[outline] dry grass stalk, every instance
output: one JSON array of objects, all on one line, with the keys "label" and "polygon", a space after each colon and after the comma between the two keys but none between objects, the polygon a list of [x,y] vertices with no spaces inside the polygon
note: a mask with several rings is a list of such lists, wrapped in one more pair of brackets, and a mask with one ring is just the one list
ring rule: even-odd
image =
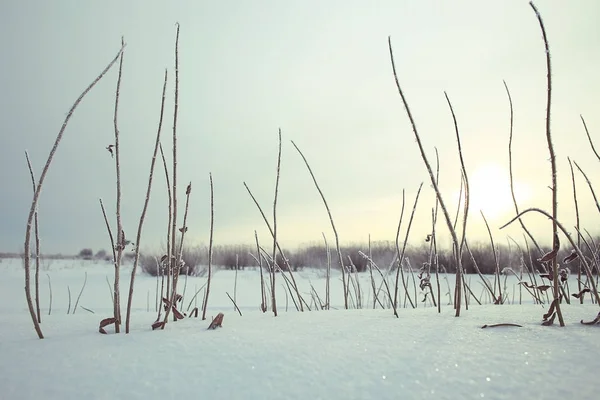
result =
[{"label": "dry grass stalk", "polygon": [[[276,241],[276,245],[280,256],[287,269],[289,274],[291,278],[291,282],[295,292],[296,297],[297,297],[300,304],[300,307],[297,306],[298,310],[302,312],[302,304],[303,300],[294,278],[292,268],[289,263],[278,241]],[[274,232],[265,214],[246,182],[242,182],[253,201],[257,207],[272,237],[273,237]],[[272,259],[272,255],[267,253],[269,259],[271,259],[273,269],[279,268],[277,264],[275,259]],[[282,272],[282,277],[286,280],[286,284],[290,285],[290,280]],[[274,278],[270,273],[271,286]],[[295,300],[292,294],[292,299],[295,304],[299,304]],[[279,269],[283,272],[281,268]]]},{"label": "dry grass stalk", "polygon": [[[580,228],[580,220],[579,207],[577,195],[576,185],[575,178],[572,161],[569,157],[568,160],[570,169],[571,177],[573,192],[574,205],[575,209],[576,223],[576,227],[578,231]],[[578,289],[581,294],[582,289],[581,276],[581,262],[579,262],[578,275]],[[581,247],[580,238],[578,234],[578,246]],[[583,297],[579,297],[580,304],[583,304]]]},{"label": "dry grass stalk", "polygon": [[[514,125],[514,112],[512,98],[508,87],[505,81],[503,79],[504,86],[508,97],[510,109],[510,122],[509,141],[508,146],[509,168],[509,173],[510,189],[514,207],[517,214],[519,213],[519,209],[514,189],[513,169],[512,154],[513,129]],[[519,222],[523,230],[527,235],[540,253],[542,252],[540,247],[535,239],[523,222],[520,218]]]},{"label": "dry grass stalk", "polygon": [[[556,241],[558,237],[557,232],[557,226],[556,221],[558,217],[557,198],[558,194],[557,181],[557,175],[556,160],[551,133],[551,108],[552,92],[551,63],[550,52],[545,27],[541,16],[538,10],[531,0],[530,5],[535,13],[539,23],[543,38],[545,48],[547,75],[547,94],[546,117],[546,136],[550,157],[552,177],[552,193],[553,239],[554,237],[553,247],[556,247]],[[551,266],[554,276],[553,294],[555,299],[559,298],[558,266],[555,257],[551,262]],[[564,321],[559,303],[556,310],[558,317],[560,326],[564,328]]]},{"label": "dry grass stalk", "polygon": [[[114,293],[114,299],[113,303],[114,307],[115,329],[115,333],[120,333],[121,316],[120,297],[120,268],[126,241],[122,226],[121,211],[121,199],[122,195],[121,190],[120,159],[119,128],[118,130],[118,109],[122,71],[124,52],[121,52],[115,98],[114,115],[113,121],[115,138],[114,149],[115,153],[116,179],[116,209],[117,231],[117,240],[116,257],[114,260],[114,283],[113,287]],[[124,41],[122,37],[122,46],[124,45]]]},{"label": "dry grass stalk", "polygon": [[495,298],[494,301],[495,304],[503,304],[505,300],[502,293],[502,286],[500,282],[500,264],[492,233],[486,218],[485,217],[484,213],[480,210],[481,215],[485,223],[489,238],[493,255],[495,266],[495,271],[494,288],[497,281],[498,291],[498,298]]},{"label": "dry grass stalk", "polygon": [[[450,100],[446,92],[444,94],[451,112],[457,140],[458,151],[461,168],[461,182],[464,182],[464,195],[462,232],[457,258],[461,260],[466,239],[466,231],[470,200],[470,195],[468,177],[464,161],[457,119]],[[455,308],[460,308],[461,294],[461,288],[458,282],[459,274],[462,278],[463,271],[457,267],[457,283],[455,286]],[[466,282],[462,279],[464,293],[470,290]],[[465,309],[468,310],[469,302],[469,297],[465,296]],[[478,301],[478,300],[474,295],[473,297]]]},{"label": "dry grass stalk", "polygon": [[[574,241],[562,224],[558,220],[554,219],[552,215],[542,209],[536,208],[528,208],[522,212],[505,224],[499,228],[502,229],[506,227],[525,214],[531,212],[536,212],[541,214],[552,220],[557,226],[557,227],[565,236],[582,261],[591,286],[592,293],[594,296],[596,301],[600,306],[600,297],[592,270],[581,250]],[[553,278],[558,279],[558,275],[554,275]]]},{"label": "dry grass stalk", "polygon": [[325,197],[322,191],[319,186],[315,176],[306,158],[296,144],[295,145],[294,141],[291,142],[302,158],[305,164],[322,199],[328,214],[332,228],[335,238],[339,265],[341,269],[344,295],[344,308],[348,310],[348,292],[349,288],[346,280],[346,276],[344,264],[339,242],[339,236],[329,207]]},{"label": "dry grass stalk", "polygon": [[399,83],[395,65],[391,41],[391,37],[388,37],[388,46],[393,73],[397,89],[403,103],[411,124],[420,152],[422,158],[429,174],[432,185],[436,193],[436,196],[444,215],[447,225],[452,237],[455,256],[456,270],[456,286],[457,290],[455,294],[455,298],[456,317],[460,316],[461,302],[462,270],[462,262],[459,249],[460,249],[459,241],[447,208],[444,202],[435,177],[430,164],[425,153],[415,122],[406,99]]},{"label": "dry grass stalk", "polygon": [[600,162],[600,156],[596,150],[594,144],[592,140],[584,118],[581,114],[580,117],[582,121],[590,146],[596,157]]},{"label": "dry grass stalk", "polygon": [[212,175],[210,172],[209,176],[210,186],[210,203],[211,207],[210,212],[211,217],[210,220],[210,234],[209,238],[208,261],[208,275],[207,279],[205,296],[203,301],[203,305],[202,320],[206,320],[206,312],[208,301],[212,272],[213,248],[213,242],[214,220],[214,192]]},{"label": "dry grass stalk", "polygon": [[181,268],[185,264],[182,257],[183,251],[183,247],[185,235],[188,229],[187,224],[187,218],[189,207],[189,202],[191,191],[191,181],[187,187],[185,194],[186,194],[186,200],[184,212],[183,225],[179,230],[181,234],[179,245],[179,248],[176,259],[172,261],[174,266],[172,269],[172,286],[170,294],[170,298],[169,302],[173,306],[166,309],[164,319],[165,325],[168,320],[170,310],[172,310],[174,314],[174,321],[176,321],[183,318],[176,307],[178,301],[182,300],[182,296],[177,293],[177,286]]},{"label": "dry grass stalk", "polygon": [[32,224],[37,207],[41,190],[50,166],[59,145],[62,139],[69,121],[78,105],[89,92],[105,75],[116,62],[123,51],[125,46],[123,45],[120,49],[117,54],[105,68],[80,95],[74,103],[69,111],[57,136],[41,174],[33,197],[27,221],[25,234],[24,249],[25,292],[29,311],[33,322],[35,331],[40,339],[45,338],[37,319],[31,296],[30,287],[30,272],[31,254],[30,245]]},{"label": "dry grass stalk", "polygon": [[53,300],[52,290],[51,279],[49,274],[46,274],[48,278],[49,294],[49,304],[48,315],[51,315],[52,307],[52,298]]},{"label": "dry grass stalk", "polygon": [[[176,28],[175,53],[175,84],[174,105],[172,135],[172,152],[173,156],[172,165],[172,177],[170,189],[171,194],[170,201],[170,215],[169,219],[170,225],[169,241],[167,243],[167,257],[168,269],[167,290],[166,292],[173,300],[176,293],[176,270],[180,260],[176,259],[176,250],[177,210],[177,121],[178,113],[179,81],[179,62],[178,57],[179,37],[180,27],[178,22]],[[165,309],[164,323],[161,329],[164,329],[170,312],[170,308]],[[170,287],[172,279],[172,289]],[[166,172],[166,161],[165,164],[164,162]]]},{"label": "dry grass stalk", "polygon": [[[273,206],[273,232],[272,236],[273,238],[272,257],[274,265],[276,264],[277,238],[277,214],[276,209],[277,207],[278,193],[280,177],[281,155],[282,151],[282,141],[281,128],[278,131],[278,151],[275,186]],[[277,316],[276,300],[275,295],[275,289],[276,279],[275,268],[272,268],[271,271],[272,278],[271,279],[271,297],[272,309],[274,316]]]},{"label": "dry grass stalk", "polygon": [[[325,301],[326,309],[329,310],[330,308],[330,289],[331,267],[331,254],[329,246],[324,232],[321,232],[324,240],[326,253],[327,262],[326,269],[326,296]],[[369,238],[370,241],[370,235]]]},{"label": "dry grass stalk", "polygon": [[254,231],[255,236],[255,240],[257,249],[258,258],[255,258],[259,266],[260,275],[261,295],[261,310],[264,314],[267,310],[267,305],[265,289],[265,285],[263,271],[262,258],[260,255],[260,249],[257,231]]},{"label": "dry grass stalk", "polygon": [[598,211],[600,212],[600,203],[599,203],[592,184],[588,177],[581,167],[576,163],[578,162],[572,161],[583,176],[591,192],[596,206]]},{"label": "dry grass stalk", "polygon": [[[34,282],[35,288],[35,298],[36,312],[38,323],[41,323],[40,299],[39,298],[39,282],[40,260],[40,250],[39,229],[38,212],[36,209],[34,217],[34,230],[35,236],[36,252],[35,261],[36,261]],[[26,150],[25,153],[26,159],[30,175],[32,181],[33,193],[35,193],[36,187],[35,177],[33,171],[28,152]]]},{"label": "dry grass stalk", "polygon": [[68,304],[67,315],[70,314],[71,308],[71,293],[69,285],[67,285],[68,297]]},{"label": "dry grass stalk", "polygon": [[[376,269],[380,275],[382,279],[382,283],[385,287],[388,295],[388,300],[394,312],[394,315],[397,315],[396,308],[395,310],[396,304],[393,298],[389,285],[386,278],[379,267],[377,265],[369,256],[365,254],[361,251],[359,251],[359,255],[364,258],[368,261],[370,265]],[[382,304],[382,308],[384,308],[383,306]],[[377,296],[377,294],[374,295]]]},{"label": "dry grass stalk", "polygon": [[[139,260],[141,236],[144,220],[146,215],[150,197],[157,154],[160,143],[160,136],[162,128],[167,80],[167,70],[165,70],[160,112],[157,132],[153,154],[151,161],[148,183],[145,200],[141,216],[139,221],[137,234],[136,236],[134,261],[131,273],[127,306],[126,317],[126,333],[129,333],[130,329],[131,310],[136,272]],[[158,291],[158,279],[157,281],[157,293]]]},{"label": "dry grass stalk", "polygon": [[228,292],[226,292],[226,294],[232,302],[234,306],[234,309],[235,311],[236,309],[240,316],[242,316],[242,313],[237,304],[235,300],[230,296]]},{"label": "dry grass stalk", "polygon": [[[404,277],[402,265],[409,236],[418,202],[423,183],[421,183],[417,192],[406,232],[405,238],[403,243],[402,250],[400,250],[398,238],[399,239],[401,220],[398,227],[395,244],[398,257],[398,269],[396,273],[394,294],[395,316],[398,317],[397,310],[399,275],[402,275],[402,281],[405,291],[405,295],[408,299],[412,307],[415,308],[415,304],[409,294],[406,282]],[[403,209],[404,207],[404,190],[403,192]]]},{"label": "dry grass stalk", "polygon": [[74,306],[73,310],[73,314],[75,314],[77,308],[81,297],[86,285],[87,281],[87,271],[85,271],[84,280],[82,287],[79,293]]}]

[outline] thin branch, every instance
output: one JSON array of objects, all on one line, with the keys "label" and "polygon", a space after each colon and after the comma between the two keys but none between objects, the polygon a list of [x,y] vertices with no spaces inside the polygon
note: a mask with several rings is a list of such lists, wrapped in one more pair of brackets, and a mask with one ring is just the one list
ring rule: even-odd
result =
[{"label": "thin branch", "polygon": [[147,191],[141,216],[139,222],[135,245],[135,254],[134,261],[131,273],[126,315],[126,333],[129,333],[130,329],[131,308],[133,296],[135,277],[139,260],[141,236],[144,220],[146,215],[150,197],[157,154],[160,143],[160,138],[162,127],[167,81],[167,70],[165,70],[160,112],[159,120],[154,149],[150,168]]},{"label": "thin branch", "polygon": [[[415,122],[406,99],[399,83],[395,65],[391,41],[391,37],[388,37],[388,44],[392,68],[395,81],[398,92],[401,98],[410,121],[420,152],[422,158],[429,174],[432,185],[436,193],[436,196],[442,209],[448,228],[452,237],[455,254],[455,259],[457,271],[457,281],[456,285],[460,288],[462,285],[462,277],[461,273],[462,269],[462,262],[459,254],[459,241],[447,208],[444,202],[430,164],[425,153]],[[456,317],[460,316],[461,296],[461,291],[459,290],[457,294],[458,299],[456,301]]]},{"label": "thin branch", "polygon": [[598,160],[600,161],[600,156],[596,150],[592,140],[584,118],[581,114],[580,117],[584,126],[585,131],[591,148],[595,155]]},{"label": "thin branch", "polygon": [[344,294],[344,305],[345,309],[348,309],[348,285],[346,281],[346,276],[343,258],[341,253],[339,241],[339,237],[330,209],[323,193],[319,186],[315,176],[307,160],[304,155],[295,143],[293,141],[291,142],[302,158],[305,164],[322,199],[328,214],[332,228],[335,238],[338,257],[338,261],[341,269]]},{"label": "thin branch", "polygon": [[[34,219],[34,227],[36,247],[36,254],[35,261],[36,259],[35,280],[35,299],[37,318],[38,322],[41,323],[40,299],[39,298],[39,282],[40,260],[40,250],[39,229],[38,212],[36,209]],[[32,182],[33,192],[35,194],[36,186],[35,177],[28,153],[26,150],[25,153],[26,159]]]},{"label": "thin branch", "polygon": [[123,45],[113,59],[85,90],[82,92],[69,111],[58,134],[54,144],[51,150],[46,163],[43,169],[36,188],[31,205],[27,221],[26,228],[24,246],[25,291],[29,310],[34,326],[35,331],[40,339],[44,338],[41,328],[37,320],[31,297],[30,288],[30,251],[31,227],[38,204],[40,193],[51,163],[64,134],[69,121],[78,105],[89,91],[103,78],[108,71],[116,62],[123,51],[125,46]]},{"label": "thin branch", "polygon": [[206,312],[208,301],[209,296],[212,273],[213,251],[213,242],[214,220],[214,192],[212,175],[213,174],[209,173],[210,187],[210,216],[211,214],[210,223],[210,234],[209,238],[208,261],[208,271],[207,286],[203,303],[203,307],[202,320],[205,320],[206,316]]}]

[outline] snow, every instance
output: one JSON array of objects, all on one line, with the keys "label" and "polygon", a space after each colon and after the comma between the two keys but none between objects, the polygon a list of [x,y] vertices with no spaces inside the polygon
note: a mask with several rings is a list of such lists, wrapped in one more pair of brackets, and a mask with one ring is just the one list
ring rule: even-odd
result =
[{"label": "snow", "polygon": [[[445,300],[441,315],[431,305],[399,309],[399,319],[389,310],[374,309],[296,312],[291,303],[286,313],[283,288],[279,287],[280,316],[259,312],[260,295],[258,271],[238,271],[237,297],[243,316],[238,315],[224,291],[233,296],[234,271],[219,271],[215,274],[209,302],[209,317],[224,312],[223,329],[206,330],[210,321],[192,317],[170,324],[162,331],[152,331],[149,326],[156,318],[154,299],[156,279],[142,274],[137,276],[131,334],[102,335],[97,332],[99,320],[110,316],[111,305],[106,276],[112,281],[112,265],[78,261],[55,261],[41,273],[42,326],[46,339],[37,340],[26,306],[23,290],[23,273],[20,260],[4,261],[0,264],[0,386],[3,399],[197,399],[502,399],[595,398],[597,356],[600,352],[597,326],[582,326],[578,321],[593,319],[598,312],[597,305],[585,304],[563,305],[567,328],[540,326],[545,307],[533,305],[524,290],[524,305],[473,305],[457,319]],[[297,273],[296,278],[303,289],[313,286],[324,297],[324,273],[312,270]],[[73,305],[81,287],[85,271],[89,277],[79,305],[94,310],[94,314],[78,308],[75,314],[66,314],[68,299],[65,286],[70,285]],[[206,278],[188,278],[186,307],[195,287],[201,288]],[[338,275],[334,274],[331,296],[339,305],[342,301]],[[53,293],[52,315],[48,316],[48,285],[46,273],[52,277]],[[359,277],[366,297],[370,287],[368,273]],[[126,295],[130,269],[124,268],[122,290]],[[480,327],[498,323],[516,323],[523,327]],[[148,292],[150,296],[150,312],[146,311]],[[471,277],[474,288],[479,278]],[[513,289],[511,277],[507,288]]]}]

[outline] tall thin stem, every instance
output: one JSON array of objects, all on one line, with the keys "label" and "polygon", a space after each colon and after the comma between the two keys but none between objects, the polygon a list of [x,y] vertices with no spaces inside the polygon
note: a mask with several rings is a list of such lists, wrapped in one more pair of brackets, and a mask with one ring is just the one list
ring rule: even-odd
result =
[{"label": "tall thin stem", "polygon": [[[114,304],[115,333],[120,333],[121,318],[120,301],[120,267],[123,253],[125,246],[125,239],[122,225],[121,214],[121,188],[120,165],[120,151],[118,121],[118,110],[122,72],[124,52],[121,52],[120,58],[115,100],[113,124],[114,126],[115,141],[114,145],[115,151],[116,181],[116,209],[117,231],[117,240],[116,259],[114,259],[114,284],[113,288],[114,292]],[[122,37],[122,45],[124,45],[124,40]]]},{"label": "tall thin stem", "polygon": [[[513,133],[514,119],[514,112],[512,98],[508,87],[505,81],[503,79],[504,86],[508,97],[510,109],[510,123],[509,142],[508,146],[509,168],[510,185],[511,195],[513,202],[514,207],[517,214],[519,213],[519,209],[515,194],[514,185],[513,171],[512,150]],[[540,253],[542,253],[541,249],[537,242],[533,236],[527,228],[521,218],[519,218],[519,222],[522,228],[527,235],[536,247]]]},{"label": "tall thin stem", "polygon": [[78,105],[87,94],[105,75],[116,62],[124,49],[123,44],[116,56],[94,80],[80,95],[70,109],[57,136],[41,174],[33,197],[26,225],[24,248],[25,292],[29,310],[34,326],[35,331],[41,340],[44,336],[36,316],[31,296],[30,287],[30,267],[31,257],[30,250],[31,230],[35,212],[37,209],[40,193],[47,174],[52,161],[63,136],[69,121]]},{"label": "tall thin stem", "polygon": [[202,320],[206,320],[206,312],[208,301],[209,296],[212,273],[213,251],[213,242],[214,220],[214,192],[212,175],[210,172],[209,176],[210,184],[210,228],[209,244],[208,253],[208,272],[207,285],[205,293],[205,297],[203,303],[203,307]]},{"label": "tall thin stem", "polygon": [[[38,322],[41,323],[40,299],[39,298],[39,282],[40,260],[40,250],[39,229],[38,212],[36,209],[34,219],[34,226],[36,249],[35,285],[35,299],[37,318]],[[33,193],[35,193],[36,187],[35,178],[30,160],[29,155],[27,151],[25,151],[26,160],[27,162],[30,175],[32,181]]]},{"label": "tall thin stem", "polygon": [[[572,184],[576,221],[576,227],[579,232],[580,229],[580,222],[579,207],[578,203],[576,185],[574,172],[572,162],[568,156],[568,160],[570,168]],[[578,291],[580,294],[582,289],[581,274],[581,260],[579,260],[578,277]],[[580,248],[581,246],[581,239],[578,234],[578,241],[577,243]],[[584,299],[581,295],[579,299],[581,305]]]},{"label": "tall thin stem", "polygon": [[[552,90],[551,63],[550,52],[546,32],[542,18],[534,3],[530,1],[530,5],[534,11],[538,20],[542,33],[545,49],[547,73],[547,94],[546,117],[546,135],[550,157],[552,176],[552,195],[553,237],[553,248],[558,246],[557,237],[557,226],[556,221],[558,217],[557,212],[557,194],[558,196],[556,160],[551,134],[551,108]],[[559,284],[558,267],[556,257],[551,260],[551,265],[553,272],[553,286],[554,298],[558,299],[560,295],[559,288]],[[560,305],[560,301],[557,301],[556,310],[559,320],[560,326],[564,327],[564,321]]]},{"label": "tall thin stem", "polygon": [[167,70],[165,70],[159,119],[159,122],[156,136],[155,145],[151,162],[148,184],[145,200],[141,216],[139,222],[135,245],[135,256],[131,274],[129,291],[126,316],[126,333],[129,333],[130,329],[130,325],[131,309],[133,296],[135,277],[139,260],[141,236],[144,220],[146,215],[150,197],[154,171],[158,150],[160,143],[160,136],[162,128],[167,81]]},{"label": "tall thin stem", "polygon": [[330,221],[335,238],[339,265],[340,265],[342,276],[342,281],[344,293],[344,305],[345,309],[348,309],[348,284],[346,280],[346,276],[344,264],[339,242],[339,237],[330,209],[323,193],[319,186],[315,176],[306,158],[296,144],[292,141],[293,146],[294,146],[302,158],[306,166],[321,197],[327,211]]},{"label": "tall thin stem", "polygon": [[420,152],[422,158],[429,174],[432,185],[436,193],[436,196],[442,209],[448,228],[452,237],[455,256],[455,261],[457,270],[456,277],[456,287],[459,288],[457,295],[456,306],[456,317],[460,316],[461,302],[461,297],[462,277],[461,273],[462,269],[462,262],[459,250],[459,241],[447,208],[444,202],[430,164],[425,153],[415,122],[409,107],[408,103],[399,83],[395,65],[391,41],[391,37],[388,37],[388,44],[393,73],[397,89],[403,103],[411,124]]},{"label": "tall thin stem", "polygon": [[276,254],[277,246],[277,214],[276,210],[277,206],[278,193],[280,176],[281,156],[282,150],[282,143],[281,128],[278,131],[278,153],[276,173],[275,191],[274,195],[273,208],[273,240],[272,257],[274,266],[271,271],[272,278],[271,281],[271,297],[272,309],[274,316],[277,316],[276,298],[275,295],[276,273],[275,265],[277,262]]}]

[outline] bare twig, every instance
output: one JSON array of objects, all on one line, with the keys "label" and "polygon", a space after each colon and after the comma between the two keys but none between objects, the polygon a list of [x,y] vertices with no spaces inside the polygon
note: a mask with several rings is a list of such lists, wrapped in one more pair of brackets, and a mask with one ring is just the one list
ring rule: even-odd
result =
[{"label": "bare twig", "polygon": [[141,216],[139,222],[135,245],[135,254],[134,261],[131,273],[126,315],[126,333],[129,333],[130,329],[131,308],[133,296],[135,277],[139,260],[141,236],[144,221],[149,203],[157,154],[160,143],[160,136],[162,128],[167,80],[167,71],[165,70],[159,119],[158,127],[150,169],[147,190],[144,204]]},{"label": "bare twig", "polygon": [[52,290],[51,279],[49,274],[46,274],[48,278],[49,294],[49,304],[48,315],[51,315],[52,305],[52,298],[53,298],[52,294]]},{"label": "bare twig", "polygon": [[209,176],[210,184],[210,201],[211,207],[210,234],[209,238],[208,261],[208,272],[207,285],[203,305],[202,320],[206,319],[206,311],[208,302],[212,272],[213,246],[214,215],[214,192],[212,175],[210,172]]},{"label": "bare twig", "polygon": [[391,41],[391,37],[388,37],[388,44],[393,73],[397,89],[405,108],[407,114],[411,123],[414,134],[423,160],[428,172],[438,200],[443,212],[447,225],[452,237],[455,254],[455,259],[457,271],[456,287],[460,290],[455,294],[458,298],[456,301],[456,317],[460,316],[461,300],[461,293],[460,289],[462,285],[462,263],[459,250],[459,241],[446,206],[444,202],[440,191],[431,167],[426,155],[413,117],[406,99],[399,83],[396,71]]},{"label": "bare twig", "polygon": [[[509,102],[510,108],[510,123],[509,142],[508,146],[509,166],[510,188],[514,207],[517,214],[519,213],[519,209],[514,189],[513,169],[512,154],[513,129],[514,123],[514,112],[512,98],[508,87],[505,81],[503,81],[505,87]],[[524,231],[538,250],[541,255],[542,250],[533,236],[527,228],[524,223],[520,218],[519,223]]]},{"label": "bare twig", "polygon": [[295,143],[293,141],[291,142],[302,158],[305,164],[322,199],[328,214],[332,228],[335,238],[339,265],[341,269],[344,294],[344,305],[345,309],[348,309],[348,285],[346,281],[346,277],[343,259],[340,248],[339,239],[338,233],[336,228],[334,222],[330,209],[323,193],[319,186],[315,176],[307,160],[304,155]]},{"label": "bare twig", "polygon": [[[552,176],[552,205],[553,227],[553,247],[557,247],[557,226],[556,221],[558,217],[557,198],[557,178],[556,159],[551,134],[551,108],[552,90],[551,63],[550,52],[546,32],[542,18],[538,10],[531,0],[530,5],[534,11],[538,20],[541,29],[545,47],[547,74],[547,94],[546,117],[546,135],[550,157]],[[553,291],[555,300],[559,298],[559,285],[558,266],[555,256],[551,262],[551,267],[553,271]],[[564,321],[560,305],[557,303],[556,310],[559,320],[560,326],[564,328]]]},{"label": "bare twig", "polygon": [[76,108],[85,96],[104,76],[113,65],[114,65],[124,49],[124,44],[114,58],[86,89],[82,92],[69,111],[58,134],[52,149],[40,176],[33,198],[30,209],[27,221],[25,234],[24,249],[25,291],[29,310],[34,326],[35,331],[40,339],[44,338],[41,328],[37,320],[31,297],[30,288],[30,251],[31,227],[38,204],[40,193],[51,163],[53,159],[68,124]]},{"label": "bare twig", "polygon": [[[120,164],[120,151],[118,121],[118,109],[123,61],[124,52],[121,52],[115,98],[114,115],[113,119],[115,139],[114,147],[115,151],[116,179],[116,206],[117,240],[116,258],[114,260],[114,284],[113,288],[114,292],[114,305],[115,333],[120,333],[120,326],[122,322],[121,318],[120,299],[120,269],[122,256],[125,246],[125,239],[122,226],[121,211],[121,187]],[[122,45],[124,45],[124,41],[122,37]]]},{"label": "bare twig", "polygon": [[581,114],[580,117],[582,121],[590,146],[596,157],[600,162],[600,156],[596,150],[594,144],[592,140],[584,118]]},{"label": "bare twig", "polygon": [[[580,228],[580,222],[579,207],[578,203],[576,185],[574,172],[572,162],[570,158],[568,158],[570,168],[572,184],[576,221],[576,227],[578,231]],[[578,291],[580,294],[582,290],[581,273],[581,261],[579,261],[578,276]],[[584,299],[582,295],[579,299],[581,305],[583,303]],[[578,246],[581,247],[580,238],[578,234]]]},{"label": "bare twig", "polygon": [[226,292],[227,295],[234,305],[235,308],[238,312],[241,317],[242,315],[242,314],[239,308],[234,299],[230,296],[228,292]]},{"label": "bare twig", "polygon": [[[280,176],[281,157],[282,149],[282,141],[281,128],[278,131],[278,152],[276,174],[275,191],[274,195],[273,208],[273,240],[272,257],[274,266],[277,262],[276,254],[277,246],[277,215],[276,211]],[[277,316],[277,312],[275,292],[276,279],[275,268],[271,268],[271,297],[272,311],[275,317]]]},{"label": "bare twig", "polygon": [[[38,210],[36,210],[34,217],[34,226],[36,249],[36,254],[35,258],[36,262],[34,283],[35,287],[35,297],[36,311],[38,323],[41,323],[40,299],[39,298],[39,282],[40,260],[40,248],[39,231]],[[25,153],[26,159],[32,182],[33,192],[35,194],[36,186],[35,177],[33,171],[28,152],[26,150]]]}]

